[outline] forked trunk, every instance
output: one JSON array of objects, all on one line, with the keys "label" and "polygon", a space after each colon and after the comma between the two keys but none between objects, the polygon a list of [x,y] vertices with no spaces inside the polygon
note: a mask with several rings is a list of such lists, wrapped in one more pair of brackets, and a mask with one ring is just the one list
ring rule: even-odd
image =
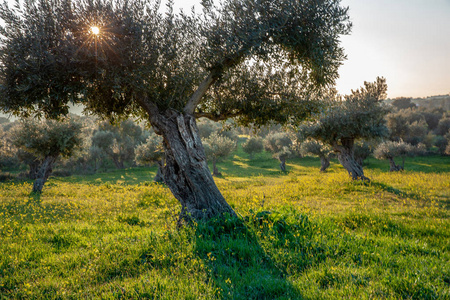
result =
[{"label": "forked trunk", "polygon": [[32,192],[37,193],[41,193],[44,185],[50,175],[51,175],[52,169],[57,158],[57,156],[47,156],[44,160],[37,174],[35,182],[34,181]]},{"label": "forked trunk", "polygon": [[342,165],[348,172],[352,180],[363,180],[370,181],[370,179],[365,176],[363,170],[362,166],[355,160],[354,155],[354,139],[342,139],[341,141],[342,145],[334,145],[334,151],[337,152],[338,158],[339,161]]},{"label": "forked trunk", "polygon": [[176,198],[180,201],[182,208],[179,221],[186,221],[206,219],[228,213],[231,215],[236,216],[235,212],[228,204],[218,189],[215,183],[208,167],[204,150],[202,143],[198,134],[198,129],[194,117],[188,114],[184,114],[173,110],[169,110],[164,113],[156,113],[153,110],[150,120],[156,132],[164,137],[164,147],[166,158],[165,165],[162,169],[164,180]]},{"label": "forked trunk", "polygon": [[36,160],[29,164],[30,171],[29,169],[29,171],[28,178],[34,180],[38,177],[37,176],[41,162],[38,160]]},{"label": "forked trunk", "polygon": [[330,162],[329,158],[325,156],[321,156],[320,158],[321,162],[321,165],[320,172],[325,172],[328,167],[330,166]]},{"label": "forked trunk", "polygon": [[390,172],[394,172],[403,170],[403,167],[399,165],[396,164],[393,158],[394,157],[389,157],[390,168]]}]

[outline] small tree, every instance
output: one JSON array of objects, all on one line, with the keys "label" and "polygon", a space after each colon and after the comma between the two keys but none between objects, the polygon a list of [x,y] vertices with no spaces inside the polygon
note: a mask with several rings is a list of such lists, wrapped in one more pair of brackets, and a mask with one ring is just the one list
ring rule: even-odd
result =
[{"label": "small tree", "polygon": [[326,170],[330,165],[330,160],[329,155],[331,154],[332,150],[330,146],[322,143],[322,142],[316,140],[310,139],[308,139],[301,143],[299,151],[301,155],[310,155],[319,157],[321,161],[321,165],[320,172],[325,172]]},{"label": "small tree", "polygon": [[260,153],[262,152],[264,148],[263,143],[263,139],[260,137],[250,137],[242,144],[242,148],[245,153],[249,154],[251,160],[252,159],[256,153]]},{"label": "small tree", "polygon": [[14,131],[14,142],[15,146],[37,158],[39,165],[32,191],[40,194],[44,185],[51,173],[55,163],[59,157],[69,157],[82,142],[80,137],[81,133],[81,124],[75,122],[71,120],[66,120],[62,122],[51,120],[36,121],[31,119],[25,119]]},{"label": "small tree", "polygon": [[220,131],[222,127],[219,122],[215,122],[206,118],[200,118],[197,123],[198,131],[200,138],[203,139],[209,138],[209,137],[212,133]]},{"label": "small tree", "polygon": [[345,97],[344,101],[338,99],[331,102],[328,110],[319,116],[318,120],[305,129],[305,135],[330,145],[337,154],[340,162],[347,171],[353,180],[361,179],[364,180],[369,180],[364,174],[362,166],[355,160],[354,151],[354,145],[356,140],[364,139],[367,140],[386,136],[388,132],[384,118],[389,110],[382,104],[382,100],[386,97],[387,86],[384,78],[378,78],[374,83],[364,82],[364,87],[352,92],[352,94]]},{"label": "small tree", "polygon": [[145,165],[157,163],[158,167],[157,173],[154,179],[155,182],[164,182],[161,169],[164,164],[164,152],[162,142],[162,138],[154,133],[152,132],[147,138],[145,142],[135,148],[135,160],[138,165]]},{"label": "small tree", "polygon": [[225,158],[230,155],[230,153],[234,150],[236,146],[236,142],[226,137],[222,136],[217,133],[212,133],[209,138],[205,139],[204,142],[205,152],[207,157],[212,160],[213,166],[213,176],[222,176],[218,170],[216,164],[220,160]]},{"label": "small tree", "polygon": [[286,172],[286,160],[293,155],[291,150],[292,142],[290,138],[288,133],[284,132],[277,132],[275,133],[270,133],[266,138],[264,142],[264,149],[272,154],[274,158],[279,160],[280,164],[280,169],[284,172]]},{"label": "small tree", "polygon": [[[374,150],[374,154],[375,158],[380,159],[388,159],[390,164],[390,172],[399,171],[404,170],[405,156],[413,156],[421,154],[425,152],[425,147],[422,143],[416,146],[406,143],[402,141],[397,142],[393,141],[385,141],[387,142],[380,143],[376,149]],[[395,157],[402,157],[402,165],[397,165],[394,160]]]}]

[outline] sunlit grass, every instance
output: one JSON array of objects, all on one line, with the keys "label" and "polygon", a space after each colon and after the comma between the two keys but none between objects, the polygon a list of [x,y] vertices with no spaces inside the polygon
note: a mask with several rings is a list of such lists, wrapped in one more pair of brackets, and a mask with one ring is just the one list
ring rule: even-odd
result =
[{"label": "sunlit grass", "polygon": [[218,165],[224,177],[214,179],[227,200],[243,219],[229,219],[199,224],[191,228],[176,228],[176,220],[180,207],[166,186],[150,182],[156,169],[135,168],[87,176],[50,178],[41,196],[30,195],[32,182],[9,182],[0,184],[0,295],[12,299],[78,299],[83,298],[170,299],[450,299],[450,157],[430,157],[407,159],[405,172],[389,174],[387,163],[370,159],[365,174],[373,180],[369,183],[351,182],[342,167],[334,160],[328,173],[319,173],[319,159],[305,158],[288,161],[288,174],[278,171],[278,162],[265,153],[258,155],[251,161],[240,149],[233,159]]}]

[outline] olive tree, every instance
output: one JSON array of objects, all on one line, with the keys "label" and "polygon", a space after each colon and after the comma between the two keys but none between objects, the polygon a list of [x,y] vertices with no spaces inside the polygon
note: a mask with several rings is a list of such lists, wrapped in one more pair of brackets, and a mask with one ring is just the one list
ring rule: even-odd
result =
[{"label": "olive tree", "polygon": [[249,154],[251,160],[252,158],[253,160],[254,154],[259,153],[260,153],[264,150],[264,146],[263,139],[260,137],[250,137],[242,144],[242,148],[245,153]]},{"label": "olive tree", "polygon": [[208,138],[204,140],[204,147],[207,158],[211,158],[213,165],[213,176],[222,176],[218,170],[216,164],[220,160],[229,156],[232,151],[236,148],[236,142],[227,137],[219,135],[217,132],[211,134]]},{"label": "olive tree", "polygon": [[331,146],[334,152],[336,152],[340,163],[346,169],[353,180],[370,180],[364,174],[362,166],[356,160],[354,154],[354,149],[355,141],[360,140],[368,140],[386,136],[388,132],[384,118],[389,110],[382,104],[382,100],[386,97],[387,86],[384,78],[378,78],[374,83],[364,82],[364,86],[342,99],[331,101],[330,106],[323,114],[318,117],[317,121],[310,124],[305,130],[304,135],[322,142]]},{"label": "olive tree", "polygon": [[[14,129],[14,145],[29,155],[24,156],[34,162],[33,166],[36,167],[36,173],[31,174],[35,180],[32,191],[40,194],[44,185],[51,173],[58,158],[63,157],[69,157],[82,142],[80,137],[81,133],[81,125],[71,120],[60,121],[50,120],[40,120],[24,119],[21,124]],[[34,171],[30,168],[30,172]]]},{"label": "olive tree", "polygon": [[272,154],[273,158],[277,159],[280,163],[280,167],[281,171],[286,172],[286,160],[293,155],[291,147],[292,147],[292,141],[288,133],[284,132],[273,132],[268,135],[264,141],[264,149]]},{"label": "olive tree", "polygon": [[325,172],[326,170],[330,165],[330,160],[329,156],[332,152],[332,150],[330,146],[322,143],[322,142],[312,139],[308,139],[306,140],[300,144],[299,151],[301,155],[310,155],[319,157],[321,161],[321,165],[320,172]]},{"label": "olive tree", "polygon": [[158,164],[157,174],[155,175],[154,182],[163,182],[164,180],[162,176],[162,172],[161,169],[164,164],[164,152],[162,144],[162,138],[154,133],[150,133],[145,142],[137,146],[135,150],[135,160],[138,165]]},{"label": "olive tree", "polygon": [[[238,124],[265,124],[272,120],[279,123],[302,120],[319,107],[316,100],[323,89],[333,85],[338,75],[337,69],[345,58],[339,37],[349,33],[351,27],[347,8],[340,5],[340,0],[266,0],[225,0],[216,5],[212,0],[203,0],[201,13],[174,13],[171,0],[165,13],[159,7],[161,1],[149,0],[126,1],[116,0],[72,1],[68,0],[31,0],[9,7],[6,2],[0,5],[0,17],[5,25],[1,26],[0,67],[0,107],[5,112],[18,115],[40,113],[53,117],[66,114],[70,103],[82,103],[90,113],[113,119],[125,118],[132,115],[149,122],[157,134],[162,136],[166,160],[162,171],[166,183],[181,205],[180,220],[208,218],[226,213],[236,215],[219,191],[209,171],[203,147],[197,132],[196,117],[206,117],[216,121],[234,117]],[[93,25],[99,27],[99,32],[90,30]]]},{"label": "olive tree", "polygon": [[[389,160],[390,166],[390,172],[399,171],[404,170],[405,156],[414,156],[425,152],[425,145],[421,144],[414,146],[405,142],[401,140],[397,142],[395,141],[387,141],[380,143],[374,151],[375,158],[380,159],[385,159]],[[397,165],[394,159],[396,157],[402,157],[402,165]]]}]

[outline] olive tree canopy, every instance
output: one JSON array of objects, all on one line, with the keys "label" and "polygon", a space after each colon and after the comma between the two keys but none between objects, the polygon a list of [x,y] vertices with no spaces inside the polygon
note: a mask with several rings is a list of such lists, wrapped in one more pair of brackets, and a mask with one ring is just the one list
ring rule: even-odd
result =
[{"label": "olive tree canopy", "polygon": [[[112,119],[123,118],[133,115],[150,122],[156,133],[163,136],[166,158],[163,174],[165,181],[182,206],[181,219],[211,217],[226,212],[236,215],[218,190],[209,172],[203,148],[197,133],[195,117],[204,117],[219,121],[233,116],[240,124],[297,121],[307,117],[318,105],[314,99],[338,77],[338,69],[345,57],[339,40],[341,35],[348,34],[351,26],[347,13],[348,9],[340,6],[340,0],[224,0],[217,6],[210,0],[202,0],[202,13],[174,13],[170,0],[165,13],[161,12],[158,1],[148,0],[127,1],[123,0],[29,0],[9,8],[6,3],[0,5],[0,17],[6,24],[0,28],[1,39],[0,56],[0,107],[4,112],[22,115],[41,113],[53,117],[67,113],[69,103],[83,103],[89,112]],[[99,35],[89,29],[93,26],[99,27]]]}]

